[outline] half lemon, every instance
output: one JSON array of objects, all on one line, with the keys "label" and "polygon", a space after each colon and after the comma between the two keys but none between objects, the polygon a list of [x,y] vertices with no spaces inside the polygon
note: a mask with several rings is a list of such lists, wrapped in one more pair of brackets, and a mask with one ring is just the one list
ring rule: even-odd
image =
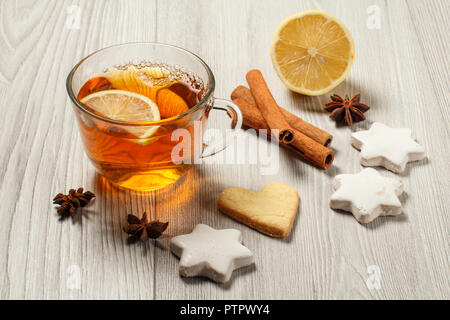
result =
[{"label": "half lemon", "polygon": [[275,33],[270,50],[272,62],[277,74],[283,83],[292,91],[307,95],[315,96],[325,94],[341,83],[349,73],[354,59],[355,49],[354,42],[349,31],[339,19],[322,11],[312,10],[299,13],[287,18],[280,24]]},{"label": "half lemon", "polygon": [[[109,119],[128,122],[141,122],[156,121],[160,120],[160,115],[158,107],[152,100],[145,96],[137,93],[121,90],[104,90],[88,95],[79,101],[95,112]],[[137,126],[121,125],[122,128],[134,136],[139,139],[147,139],[155,133],[159,126]]]}]

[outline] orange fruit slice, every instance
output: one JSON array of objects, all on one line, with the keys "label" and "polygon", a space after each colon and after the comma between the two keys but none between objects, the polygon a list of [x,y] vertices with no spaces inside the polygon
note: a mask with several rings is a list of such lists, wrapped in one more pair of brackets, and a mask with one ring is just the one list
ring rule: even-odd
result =
[{"label": "orange fruit slice", "polygon": [[341,83],[349,73],[354,59],[355,47],[350,33],[343,23],[335,17],[322,11],[314,10],[303,12],[289,17],[282,21],[275,33],[270,49],[271,59],[276,72],[283,83],[291,90],[302,94],[315,96],[325,94]]},{"label": "orange fruit slice", "polygon": [[178,95],[172,91],[168,89],[160,89],[157,94],[156,100],[162,118],[169,118],[180,114],[186,112],[189,108],[186,102]]}]

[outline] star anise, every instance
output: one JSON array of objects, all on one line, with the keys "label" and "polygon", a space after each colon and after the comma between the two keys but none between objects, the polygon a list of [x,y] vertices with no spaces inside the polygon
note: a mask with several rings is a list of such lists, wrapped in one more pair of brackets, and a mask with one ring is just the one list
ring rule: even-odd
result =
[{"label": "star anise", "polygon": [[64,218],[70,216],[74,219],[77,213],[77,208],[86,206],[90,201],[91,199],[95,197],[95,194],[89,191],[83,192],[83,188],[79,188],[76,190],[70,188],[68,196],[61,193],[58,194],[54,197],[53,202],[54,204],[58,204],[61,206],[57,209],[57,213],[59,214]]},{"label": "star anise", "polygon": [[128,215],[128,226],[123,228],[124,232],[128,233],[130,235],[129,242],[133,242],[137,240],[144,242],[148,240],[148,238],[156,239],[165,231],[168,225],[168,222],[164,223],[158,221],[154,221],[148,222],[147,214],[145,211],[141,219],[131,214]]},{"label": "star anise", "polygon": [[344,99],[339,96],[339,95],[335,94],[331,96],[332,101],[325,105],[325,110],[331,112],[330,118],[340,124],[345,124],[349,126],[356,122],[359,122],[365,120],[365,116],[363,113],[370,109],[370,107],[364,104],[360,103],[360,94],[355,94],[350,100],[348,96]]}]

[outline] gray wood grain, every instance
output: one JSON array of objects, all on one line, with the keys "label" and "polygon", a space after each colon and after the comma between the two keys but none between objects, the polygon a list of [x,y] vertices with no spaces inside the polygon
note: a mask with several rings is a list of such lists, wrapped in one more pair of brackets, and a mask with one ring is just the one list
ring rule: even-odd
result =
[{"label": "gray wood grain", "polygon": [[[415,299],[449,299],[448,193],[449,107],[449,39],[447,25],[450,5],[445,1],[282,1],[194,1],[42,1],[37,2],[0,0],[0,128],[0,203],[0,299],[85,299],[89,298],[148,299]],[[227,98],[236,85],[245,83],[245,72],[252,68],[260,68],[279,104],[333,134],[336,157],[333,167],[326,171],[315,169],[281,149],[279,172],[275,175],[261,175],[259,165],[219,165],[211,158],[188,173],[182,183],[163,191],[142,193],[117,190],[97,174],[85,155],[65,87],[65,79],[71,67],[88,53],[108,45],[131,41],[157,41],[181,46],[200,55],[213,70],[217,83],[216,96]],[[308,9],[320,9],[336,15],[349,27],[356,44],[356,58],[349,77],[334,91],[339,94],[361,93],[363,101],[372,107],[367,114],[368,120],[351,128],[336,128],[322,108],[328,97],[306,97],[291,93],[278,79],[271,65],[269,49],[274,30],[286,16]],[[349,143],[351,131],[368,128],[374,120],[396,127],[409,127],[426,150],[428,159],[412,164],[400,177],[405,181],[404,215],[378,219],[366,226],[358,224],[351,215],[334,212],[328,205],[333,177],[340,173],[354,173],[360,171],[359,154]],[[216,228],[236,228],[242,231],[244,242],[255,254],[256,266],[235,272],[229,285],[220,285],[200,278],[182,279],[177,273],[178,259],[167,250],[169,237],[188,232],[200,221]],[[301,198],[300,211],[290,237],[284,240],[267,237],[218,213],[215,200],[225,187],[238,186],[256,190],[274,180],[297,187]],[[122,230],[128,213],[140,214],[145,210],[155,218],[170,222],[166,237],[152,243],[129,246]],[[82,219],[59,221],[51,201],[54,194],[82,185],[98,194],[96,200],[82,212]],[[66,27],[67,7],[77,4],[82,10],[80,30]],[[380,290],[370,290],[366,284],[369,265],[379,266],[382,278]],[[367,8],[372,5],[380,7],[381,29],[367,29]],[[396,176],[386,170],[378,169],[383,175]]]}]

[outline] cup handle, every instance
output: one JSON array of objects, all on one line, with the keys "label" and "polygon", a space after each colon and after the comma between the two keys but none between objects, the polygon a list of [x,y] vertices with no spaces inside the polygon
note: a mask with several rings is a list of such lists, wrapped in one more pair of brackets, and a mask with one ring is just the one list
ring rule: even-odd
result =
[{"label": "cup handle", "polygon": [[[211,111],[217,111],[226,112],[230,119],[231,126],[230,127],[233,131],[237,131],[241,129],[243,122],[243,117],[241,111],[237,105],[230,101],[225,99],[214,98],[214,103]],[[213,140],[208,142],[203,141],[203,146],[202,151],[201,158],[206,158],[216,154],[224,150],[228,146],[226,142]]]}]

